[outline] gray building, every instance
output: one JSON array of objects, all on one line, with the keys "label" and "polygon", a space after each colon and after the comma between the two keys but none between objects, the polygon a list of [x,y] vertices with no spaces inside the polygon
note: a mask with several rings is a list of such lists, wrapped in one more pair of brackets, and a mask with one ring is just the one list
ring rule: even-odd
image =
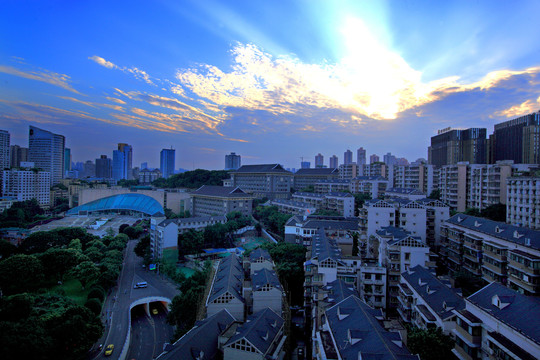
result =
[{"label": "gray building", "polygon": [[438,167],[440,166],[457,164],[459,162],[467,161],[472,164],[486,164],[487,149],[486,128],[455,129],[447,128],[438,131],[438,135],[431,137],[431,145],[428,150],[429,163]]},{"label": "gray building", "polygon": [[242,264],[238,257],[234,254],[222,259],[219,264],[213,280],[212,287],[206,302],[207,316],[209,317],[223,310],[227,310],[237,321],[243,321],[245,312],[245,300],[243,296],[243,288],[244,272]]},{"label": "gray building", "polygon": [[10,136],[9,132],[4,130],[0,130],[0,170],[3,170],[10,167]]},{"label": "gray building", "polygon": [[253,194],[258,197],[279,198],[288,198],[294,181],[293,174],[285,169],[280,164],[260,164],[258,165],[244,165],[234,172],[231,173],[232,187],[239,187],[245,192]]},{"label": "gray building", "polygon": [[329,168],[338,168],[339,164],[338,163],[338,157],[335,155],[334,155],[329,158]]},{"label": "gray building", "polygon": [[29,149],[28,160],[34,163],[36,168],[40,168],[44,171],[50,173],[50,185],[54,185],[60,182],[64,174],[64,159],[65,137],[33,126],[29,126]]},{"label": "gray building", "polygon": [[28,148],[22,147],[18,145],[11,145],[10,148],[10,166],[13,167],[20,167],[21,162],[27,162],[28,160]]},{"label": "gray building", "polygon": [[344,152],[344,165],[348,165],[353,163],[353,158],[352,151],[350,150],[348,150]]},{"label": "gray building", "polygon": [[96,177],[99,178],[108,178],[106,179],[112,178],[112,160],[105,155],[101,155],[100,158],[95,160],[96,168]]},{"label": "gray building", "polygon": [[366,151],[363,147],[360,147],[357,151],[357,164],[360,165],[365,165],[367,160]]},{"label": "gray building", "polygon": [[319,154],[315,156],[315,168],[320,168],[324,167],[324,157],[321,153],[317,153]]},{"label": "gray building", "polygon": [[237,211],[242,213],[243,215],[250,216],[252,212],[252,195],[248,194],[238,187],[227,187],[204,185],[190,194],[191,200],[191,214],[194,216],[206,216],[227,215],[228,213]]},{"label": "gray building", "polygon": [[225,170],[236,170],[240,168],[241,166],[241,156],[236,154],[235,152],[231,152],[230,154],[226,155],[225,156]]},{"label": "gray building", "polygon": [[171,148],[172,149],[162,149],[160,153],[160,169],[162,177],[167,178],[172,175],[174,174],[175,164],[175,150]]},{"label": "gray building", "polygon": [[334,168],[322,168],[304,168],[297,171],[294,175],[294,187],[297,191],[302,190],[310,186],[315,187],[316,183],[322,180],[326,180],[337,179],[339,176],[339,171]]}]

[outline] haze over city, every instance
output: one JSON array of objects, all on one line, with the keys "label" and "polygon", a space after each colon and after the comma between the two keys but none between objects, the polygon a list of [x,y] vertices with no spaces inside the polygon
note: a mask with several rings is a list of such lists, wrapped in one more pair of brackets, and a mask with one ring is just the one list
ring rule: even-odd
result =
[{"label": "haze over city", "polygon": [[319,151],[327,158],[336,153],[341,163],[344,150],[362,147],[380,156],[388,152],[412,160],[426,156],[427,143],[437,130],[448,127],[484,127],[491,131],[493,124],[540,109],[540,31],[534,26],[540,7],[538,2],[469,1],[445,2],[392,1],[300,1],[286,2],[212,1],[104,2],[33,1],[4,3],[0,18],[0,127],[12,133],[12,144],[27,145],[28,125],[39,126],[66,136],[66,146],[71,148],[74,162],[110,155],[120,141],[133,145],[133,164],[159,165],[159,150],[173,146],[177,151],[177,167],[223,169],[223,156],[232,151],[242,155],[244,164],[275,162],[298,169],[301,156],[311,161]]}]

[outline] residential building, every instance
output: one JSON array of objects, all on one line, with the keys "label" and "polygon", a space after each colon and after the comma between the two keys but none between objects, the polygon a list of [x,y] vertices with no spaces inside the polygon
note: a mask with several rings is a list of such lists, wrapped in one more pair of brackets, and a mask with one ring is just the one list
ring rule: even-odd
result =
[{"label": "residential building", "polygon": [[324,180],[331,180],[339,178],[339,170],[332,168],[327,168],[318,167],[314,168],[303,168],[297,171],[294,175],[294,190],[301,191],[307,188],[312,187],[314,188],[317,182]]},{"label": "residential building", "polygon": [[182,218],[174,219],[178,226],[178,233],[181,234],[191,229],[196,230],[202,230],[208,226],[214,225],[219,223],[220,224],[224,224],[228,221],[225,215],[220,216],[205,216]]},{"label": "residential building", "polygon": [[513,160],[515,163],[540,164],[540,143],[538,137],[540,133],[540,111],[526,115],[494,125],[494,142],[493,146],[494,150],[494,161],[505,160]]},{"label": "residential building", "polygon": [[329,168],[338,168],[338,157],[335,155],[334,155],[329,158]]},{"label": "residential building", "polygon": [[14,168],[10,170],[2,170],[2,196],[15,198],[18,201],[24,201],[34,199],[36,199],[41,207],[45,208],[49,208],[50,204],[50,194],[51,182],[50,180],[51,174],[45,171]]},{"label": "residential building", "polygon": [[391,187],[398,188],[403,188],[416,189],[428,195],[437,188],[438,182],[438,170],[436,170],[434,165],[429,165],[422,163],[418,164],[406,165],[396,165],[388,167],[388,179]]},{"label": "residential building", "polygon": [[319,229],[323,229],[326,235],[335,239],[342,244],[343,242],[352,244],[351,236],[350,234],[359,230],[358,218],[350,218],[312,215],[304,218],[299,216],[293,216],[285,223],[285,241],[291,243],[302,244],[305,246],[311,246],[312,239],[317,233]]},{"label": "residential building", "polygon": [[253,360],[282,359],[284,355],[284,351],[283,346],[285,342],[284,329],[284,322],[283,318],[270,309],[266,308],[250,316],[245,323],[237,327],[234,334],[223,346],[223,360],[229,360],[244,359]]},{"label": "residential building", "polygon": [[387,268],[387,311],[393,311],[398,309],[398,302],[400,275],[412,267],[419,265],[423,267],[434,266],[430,261],[429,252],[429,247],[424,243],[420,237],[412,236],[410,232],[404,230],[393,226],[387,226],[376,232],[377,241],[379,245],[378,256],[378,262]]},{"label": "residential building", "polygon": [[464,270],[475,276],[480,277],[489,282],[498,282],[526,295],[540,295],[540,241],[540,232],[535,230],[462,214],[456,214],[445,222],[441,228],[441,258],[452,271]]},{"label": "residential building", "polygon": [[428,150],[429,156],[429,164],[439,167],[445,165],[452,165],[465,161],[474,164],[486,164],[486,128],[455,129],[447,128],[438,131],[438,135],[431,137],[431,145]]},{"label": "residential building", "polygon": [[0,130],[0,170],[9,169],[10,167],[10,159],[11,161],[10,152],[10,136],[9,132],[4,130]]},{"label": "residential building", "polygon": [[374,154],[373,154],[371,155],[370,156],[370,164],[374,164],[375,163],[380,162],[380,157],[378,155]]},{"label": "residential building", "polygon": [[112,178],[112,160],[105,155],[101,155],[100,158],[95,160],[96,172],[96,177],[101,178],[109,179]]},{"label": "residential building", "polygon": [[251,293],[252,312],[256,313],[265,309],[265,308],[269,308],[277,314],[281,314],[283,305],[284,291],[274,270],[263,268],[252,273],[251,276],[250,289],[246,289],[244,285],[244,294],[246,294],[247,290]]},{"label": "residential building", "polygon": [[344,153],[344,165],[348,165],[353,163],[352,159],[353,159],[352,151],[348,150],[347,149]]},{"label": "residential building", "polygon": [[10,148],[10,167],[20,167],[20,163],[23,162],[27,162],[28,160],[28,148],[21,147],[18,145],[11,145]]},{"label": "residential building", "polygon": [[358,176],[350,180],[350,191],[355,194],[361,193],[370,195],[371,199],[375,199],[385,194],[386,191],[389,184],[389,181],[385,178],[381,176]]},{"label": "residential building", "polygon": [[247,267],[250,274],[252,275],[256,272],[263,270],[261,269],[274,270],[274,263],[269,253],[266,249],[261,248],[257,248],[250,253],[248,259],[244,259],[244,267]]},{"label": "residential building", "polygon": [[63,178],[64,172],[64,159],[65,137],[33,126],[29,126],[29,141],[28,160],[34,163],[36,168],[38,168],[50,174],[50,186],[57,184]]},{"label": "residential building", "polygon": [[314,336],[313,357],[319,360],[328,359],[335,359],[352,360],[376,358],[382,360],[398,359],[403,360],[419,360],[419,355],[412,355],[405,345],[400,333],[396,332],[386,331],[380,322],[384,319],[381,309],[377,310],[367,305],[357,297],[352,295],[326,310],[323,323]]},{"label": "residential building", "polygon": [[163,217],[152,217],[150,223],[150,247],[153,259],[157,260],[163,258],[163,249],[178,249],[178,237],[179,229],[175,219],[167,219]]},{"label": "residential building", "polygon": [[244,306],[245,302],[242,292],[243,286],[244,273],[241,261],[234,253],[220,260],[213,280],[212,287],[210,291],[206,302],[207,316],[209,317],[217,313],[222,310],[226,310],[238,321],[243,321],[245,312]]},{"label": "residential building", "polygon": [[356,177],[359,176],[359,169],[357,164],[355,163],[350,163],[348,164],[344,164],[340,165],[338,169],[339,171],[339,178],[342,179],[351,179]]},{"label": "residential building", "polygon": [[507,178],[506,222],[518,226],[522,226],[537,230],[540,230],[540,177],[534,176],[516,176]]},{"label": "residential building", "polygon": [[429,270],[419,265],[417,265],[402,273],[399,286],[398,305],[398,312],[403,322],[408,323],[425,330],[438,327],[448,336],[454,331],[456,324],[456,318],[455,311],[462,311],[465,307],[465,303],[459,290],[451,288],[450,279],[438,278]]},{"label": "residential building", "polygon": [[317,209],[314,205],[305,202],[292,200],[282,199],[275,199],[270,201],[270,204],[277,207],[279,212],[287,214],[291,214],[303,216],[307,216],[316,213]]},{"label": "residential building", "polygon": [[395,165],[397,160],[396,157],[389,152],[389,153],[383,156],[383,161],[387,166],[391,167]]},{"label": "residential building", "polygon": [[175,150],[171,148],[172,149],[162,149],[160,153],[160,169],[162,177],[167,178],[174,174],[175,166]]},{"label": "residential building", "polygon": [[440,199],[458,212],[462,212],[466,210],[467,190],[467,163],[460,163],[455,165],[441,166],[439,174],[439,181]]},{"label": "residential building", "polygon": [[456,328],[452,331],[457,343],[452,353],[460,360],[489,359],[514,359],[529,360],[538,359],[540,354],[540,332],[538,331],[540,315],[540,301],[536,298],[522,295],[497,283],[493,282],[465,299],[465,309],[454,311],[457,316]]},{"label": "residential building", "polygon": [[240,168],[241,166],[241,156],[236,154],[235,152],[231,152],[230,154],[226,155],[225,156],[225,170],[236,170]]},{"label": "residential building", "polygon": [[280,164],[261,164],[259,165],[244,165],[234,172],[231,173],[233,187],[239,187],[244,191],[260,198],[265,197],[272,198],[289,198],[291,189],[294,184],[294,178],[292,173],[285,170]]},{"label": "residential building", "polygon": [[379,309],[385,309],[387,305],[387,268],[375,261],[364,262],[363,260],[359,274],[360,278],[359,285],[360,298],[367,304],[372,307]]},{"label": "residential building", "polygon": [[192,329],[191,329],[179,339],[171,345],[165,346],[163,352],[155,359],[158,360],[197,359],[214,359],[221,356],[218,341],[223,332],[230,326],[234,324],[235,320],[231,314],[227,310],[222,310],[203,320],[196,322]]},{"label": "residential building", "polygon": [[152,169],[154,170],[147,169],[143,169],[145,170],[140,170],[138,176],[139,184],[142,185],[147,185],[151,184],[156,180],[162,177],[162,172],[158,169]]},{"label": "residential building", "polygon": [[[349,217],[354,217],[354,196],[349,193],[331,193],[323,194],[304,192],[297,192],[292,195],[292,202],[298,202],[310,205],[318,210],[328,210],[337,212],[340,216]],[[280,201],[275,205],[286,201],[278,199]]]},{"label": "residential building", "polygon": [[312,334],[315,334],[317,330],[321,327],[324,314],[326,310],[345,299],[351,295],[358,296],[358,293],[355,289],[354,285],[346,282],[340,279],[338,279],[328,283],[324,287],[319,287],[317,293],[313,293],[312,309],[311,314],[305,314],[311,321],[311,326]]},{"label": "residential building", "polygon": [[358,175],[361,176],[380,176],[386,178],[388,178],[388,166],[385,164],[381,162],[376,162],[368,164],[359,167],[358,171]]},{"label": "residential building", "polygon": [[302,161],[301,164],[301,169],[309,169],[310,167],[310,162],[306,161]]},{"label": "residential building", "polygon": [[324,166],[324,158],[322,154],[318,153],[315,157],[315,168],[323,168]]},{"label": "residential building", "polygon": [[88,160],[84,163],[83,168],[83,173],[82,177],[89,178],[97,177],[96,176],[96,169],[94,161]]},{"label": "residential building", "polygon": [[191,201],[191,214],[194,216],[209,216],[226,215],[231,212],[237,211],[242,213],[243,215],[250,216],[252,212],[252,203],[253,197],[238,187],[227,187],[204,185],[198,189],[190,193]]},{"label": "residential building", "polygon": [[315,184],[314,188],[316,193],[344,192],[350,191],[350,187],[351,179],[330,179],[328,180],[318,180]]},{"label": "residential building", "polygon": [[386,190],[385,195],[386,198],[400,198],[410,200],[418,200],[422,199],[426,197],[426,194],[414,188],[405,188],[393,187],[395,188],[390,188]]},{"label": "residential building", "polygon": [[359,147],[357,151],[357,165],[365,165],[366,163],[366,151],[363,147]]}]

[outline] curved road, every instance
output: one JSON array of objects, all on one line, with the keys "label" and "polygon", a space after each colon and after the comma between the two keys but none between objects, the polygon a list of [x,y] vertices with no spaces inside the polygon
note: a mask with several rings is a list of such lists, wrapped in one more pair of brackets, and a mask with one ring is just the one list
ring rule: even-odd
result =
[{"label": "curved road", "polygon": [[165,307],[160,303],[151,305],[151,309],[157,309],[159,314],[152,314],[150,318],[141,306],[136,308],[132,311],[132,322],[131,343],[128,354],[127,359],[151,359],[162,353],[164,343],[169,342],[174,333],[173,329],[166,321],[167,313]]},{"label": "curved road", "polygon": [[[143,260],[136,256],[133,250],[137,243],[137,240],[130,240],[126,247],[122,271],[118,282],[118,286],[114,288],[106,301],[103,312],[103,319],[105,326],[105,336],[100,340],[104,348],[109,344],[114,344],[114,350],[112,356],[108,357],[104,357],[104,350],[95,355],[94,359],[118,359],[122,351],[127,336],[130,323],[129,322],[130,305],[136,301],[148,297],[159,296],[168,298],[172,301],[173,297],[179,293],[175,285],[165,278],[155,273],[142,268]],[[148,288],[134,289],[132,285],[145,280],[148,284]]]}]

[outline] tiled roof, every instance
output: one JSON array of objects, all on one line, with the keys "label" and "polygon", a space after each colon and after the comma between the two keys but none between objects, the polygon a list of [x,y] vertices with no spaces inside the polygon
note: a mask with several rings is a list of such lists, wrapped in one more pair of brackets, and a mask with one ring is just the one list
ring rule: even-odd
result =
[{"label": "tiled roof", "polygon": [[288,174],[292,175],[292,173],[286,170],[279,164],[258,164],[256,165],[243,165],[232,173],[281,173]]},{"label": "tiled roof", "polygon": [[262,258],[268,261],[272,261],[271,257],[269,253],[266,249],[261,248],[257,248],[251,252],[249,256],[249,260],[252,262],[258,259]]},{"label": "tiled roof", "polygon": [[322,290],[326,292],[327,296],[325,299],[326,302],[332,305],[340,302],[346,298],[352,295],[358,295],[355,289],[353,284],[346,284],[342,279],[338,279],[333,281],[322,287]]},{"label": "tiled roof", "polygon": [[[467,300],[481,309],[487,314],[499,320],[530,339],[540,345],[540,299],[536,297],[522,295],[498,283],[493,282],[467,298]],[[500,307],[494,305],[494,297],[498,297],[503,306]]]},{"label": "tiled roof", "polygon": [[224,216],[201,216],[197,217],[181,218],[175,219],[178,224],[188,223],[197,222],[203,222],[216,221],[220,222],[223,221],[227,221],[227,220],[226,216],[222,215]]},{"label": "tiled roof", "polygon": [[255,347],[263,354],[267,352],[279,333],[284,323],[284,320],[272,310],[267,308],[248,317],[247,321],[237,329],[237,333],[226,342],[225,346],[228,346],[244,338]]},{"label": "tiled roof", "polygon": [[401,274],[403,278],[408,284],[423,300],[429,306],[430,310],[434,312],[443,320],[453,315],[452,310],[461,310],[465,308],[465,301],[452,289],[442,282],[424,267],[418,265]]},{"label": "tiled roof", "polygon": [[157,359],[161,360],[178,359],[197,359],[201,352],[204,353],[204,359],[213,359],[218,352],[218,336],[235,320],[227,310],[221,310],[221,311],[195,324],[193,328],[177,341],[173,345],[169,345],[161,355]]},{"label": "tiled roof", "polygon": [[335,240],[328,238],[325,233],[323,229],[319,229],[317,233],[312,237],[311,258],[316,259],[320,262],[326,259],[332,259],[336,261],[341,261],[341,252]]},{"label": "tiled roof", "polygon": [[268,284],[269,285],[282,291],[281,285],[275,271],[271,271],[265,268],[264,268],[252,274],[252,285],[253,291],[257,291],[264,286]]},{"label": "tiled roof", "polygon": [[203,185],[198,189],[192,192],[191,195],[217,196],[218,197],[252,197],[252,196],[244,192],[241,188],[237,187],[233,188],[234,187],[228,187],[208,185]]},{"label": "tiled roof", "polygon": [[532,230],[528,228],[511,225],[502,222],[498,222],[483,218],[460,214],[456,214],[445,222],[456,225],[478,232],[482,233],[504,240],[536,249],[540,249],[540,231]]},{"label": "tiled roof", "polygon": [[417,189],[407,188],[390,188],[385,191],[388,193],[394,193],[410,195],[425,195],[425,194]]},{"label": "tiled roof", "polygon": [[332,168],[307,168],[309,169],[303,168],[305,169],[300,169],[293,175],[298,176],[298,175],[305,176],[318,176],[333,175],[337,175],[338,173],[338,169]]},{"label": "tiled roof", "polygon": [[324,180],[320,180],[315,183],[317,184],[348,184],[352,181],[349,179],[326,179]]},{"label": "tiled roof", "polygon": [[221,260],[215,275],[211,291],[208,298],[208,303],[212,302],[224,293],[229,292],[229,293],[243,302],[244,300],[242,295],[243,275],[243,268],[239,258],[234,254],[231,255]]},{"label": "tiled roof", "polygon": [[325,312],[327,320],[337,347],[342,359],[347,360],[370,359],[371,360],[419,360],[418,355],[411,355],[407,348],[403,345],[400,346],[402,339],[398,332],[387,332],[379,323],[377,318],[382,318],[382,314],[381,310],[376,310],[370,307],[355,296],[349,296],[349,297],[330,308]]}]

